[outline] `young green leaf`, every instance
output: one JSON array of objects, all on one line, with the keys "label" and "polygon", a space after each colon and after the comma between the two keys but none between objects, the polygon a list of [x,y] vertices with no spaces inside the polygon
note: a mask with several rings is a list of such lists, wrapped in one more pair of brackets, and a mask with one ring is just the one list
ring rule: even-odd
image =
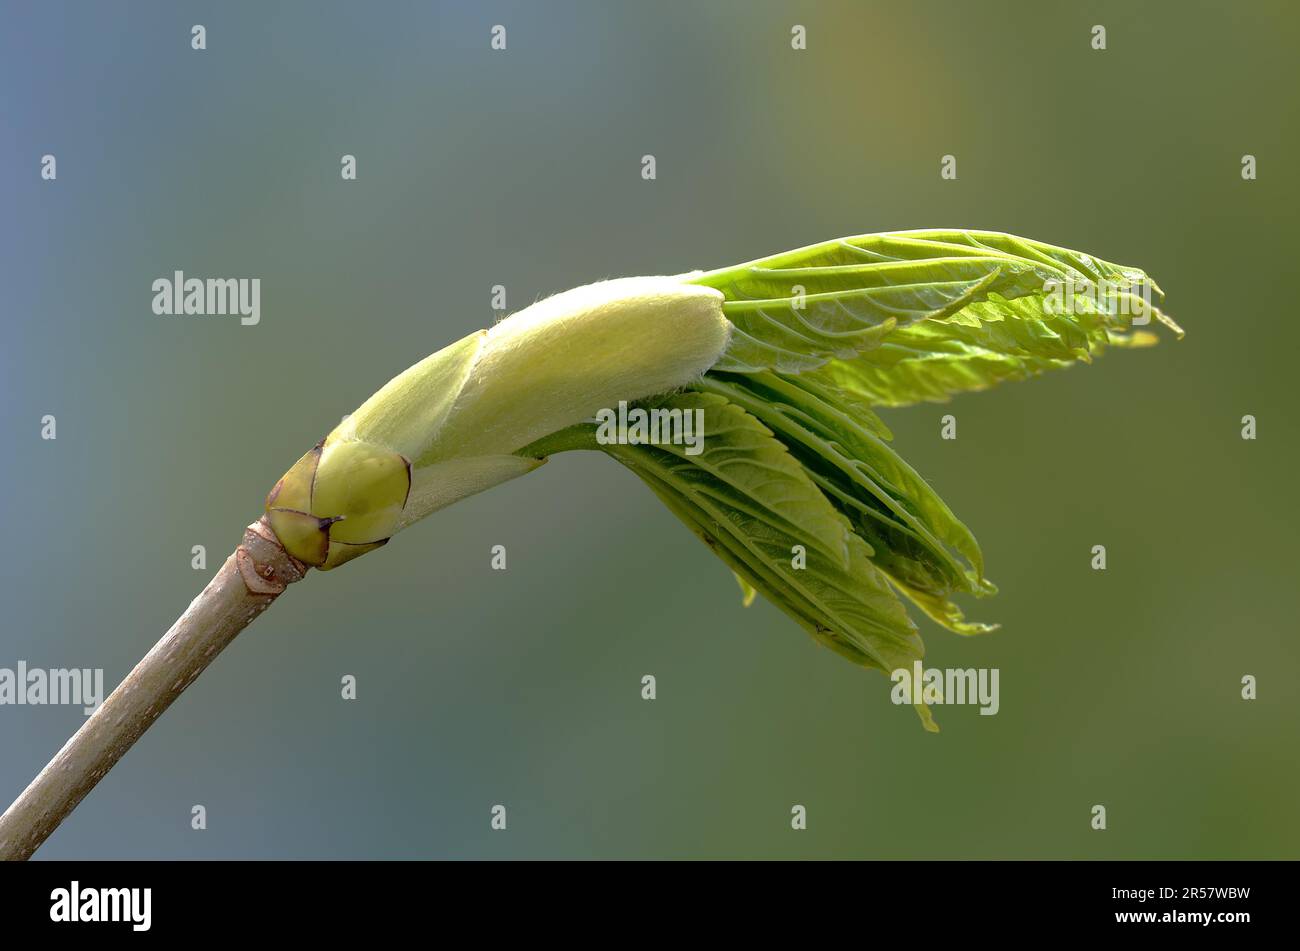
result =
[{"label": "young green leaf", "polygon": [[[715,393],[686,392],[644,403],[646,409],[702,410],[708,435],[705,450],[694,457],[677,445],[597,444],[593,431],[589,448],[601,449],[636,473],[735,573],[744,586],[763,592],[822,644],[861,665],[887,672],[909,666],[925,652],[919,636],[884,574],[873,564],[871,544],[850,529],[849,520],[830,502],[780,440],[754,416]],[[917,711],[928,724],[927,710]]]},{"label": "young green leaf", "polygon": [[[1083,358],[1109,341],[1123,343],[1132,329],[1132,316],[1153,317],[1182,333],[1156,306],[1143,313],[1142,289],[1159,297],[1159,289],[1141,269],[1116,265],[1074,251],[999,233],[943,230],[879,234],[840,239],[692,277],[693,282],[722,290],[726,298],[723,310],[736,329],[716,371],[749,373],[770,369],[799,374],[824,366],[832,360],[848,361],[865,376],[860,391],[889,406],[946,391],[948,386],[969,389],[1031,374],[1058,362]],[[917,359],[928,359],[947,338],[938,326],[979,328],[1009,320],[1013,327],[968,335],[966,351],[949,350],[933,368],[905,367],[898,373],[901,396],[895,399],[880,368],[895,366],[915,350]],[[1085,292],[1089,288],[1111,291],[1112,314]],[[1071,313],[1052,313],[1052,308],[1068,294]]]}]

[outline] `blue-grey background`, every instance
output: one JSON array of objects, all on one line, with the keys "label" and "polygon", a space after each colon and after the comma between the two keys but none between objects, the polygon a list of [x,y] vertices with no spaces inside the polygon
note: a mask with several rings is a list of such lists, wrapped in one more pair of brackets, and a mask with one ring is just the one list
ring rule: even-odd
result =
[{"label": "blue-grey background", "polygon": [[[999,667],[1002,712],[940,707],[938,736],[889,701],[889,682],[822,651],[770,604],[741,609],[735,582],[630,473],[582,453],[436,515],[371,557],[297,587],[220,657],[52,837],[39,857],[1295,857],[1300,853],[1295,546],[1296,399],[1297,13],[1292,3],[791,2],[4,3],[0,34],[1,520],[0,665],[101,667],[115,684],[203,586],[284,468],[383,381],[421,356],[491,321],[490,286],[505,284],[511,307],[600,277],[720,266],[839,235],[945,225],[1007,230],[1148,268],[1189,337],[1028,383],[887,414],[898,446],[977,533],[1002,594],[971,609],[1004,629],[967,641],[922,622],[931,665]],[[0,707],[0,800],[14,797],[83,719],[75,707]],[[178,268],[193,276],[262,278],[262,322],[154,316],[150,283]],[[939,416],[958,416],[958,441],[939,440]],[[493,544],[508,546],[508,571],[488,570]],[[1089,570],[1092,545],[1108,546],[1108,571]],[[489,809],[508,806],[508,831],[489,830]],[[358,181],[340,180],[342,154],[358,156]],[[941,155],[957,156],[958,180],[940,181]],[[208,572],[190,569],[193,544],[208,546]],[[1242,675],[1259,677],[1259,700],[1240,699]],[[358,677],[359,700],[340,700],[342,675]],[[1259,180],[1240,179],[1244,153],[1258,156]],[[793,804],[808,807],[808,831],[790,830]],[[58,157],[57,182],[39,178],[44,153]],[[488,48],[493,24],[507,26],[507,51]],[[1107,26],[1108,50],[1090,49],[1091,25]],[[1259,418],[1259,439],[1240,439],[1242,415]],[[207,26],[207,51],[190,49],[192,24]],[[656,155],[658,180],[641,180],[641,155]],[[45,413],[58,417],[58,440],[39,439]],[[645,673],[658,677],[658,700],[639,699]],[[807,26],[808,50],[789,48],[794,23]],[[207,831],[189,828],[194,803],[208,808]],[[1106,832],[1088,826],[1096,803],[1109,809]]]}]

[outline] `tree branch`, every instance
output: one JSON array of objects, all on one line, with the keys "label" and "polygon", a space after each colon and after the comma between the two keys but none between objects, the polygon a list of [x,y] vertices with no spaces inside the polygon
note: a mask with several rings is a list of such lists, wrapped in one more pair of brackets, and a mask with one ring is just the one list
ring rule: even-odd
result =
[{"label": "tree branch", "polygon": [[288,555],[264,518],[247,527],[243,541],[177,621],[0,817],[0,860],[25,860],[34,852],[154,722],[230,642],[282,593],[286,586],[304,577],[307,567]]}]

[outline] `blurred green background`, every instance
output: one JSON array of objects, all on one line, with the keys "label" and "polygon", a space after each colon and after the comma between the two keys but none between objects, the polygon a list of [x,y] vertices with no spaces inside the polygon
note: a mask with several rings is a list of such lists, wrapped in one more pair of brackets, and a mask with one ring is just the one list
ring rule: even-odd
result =
[{"label": "blurred green background", "polygon": [[[889,683],[822,650],[768,603],[742,609],[733,578],[632,475],[605,458],[579,453],[443,512],[343,571],[308,578],[224,654],[55,833],[39,857],[471,857],[1296,858],[1300,850],[1296,615],[1295,368],[1297,9],[1290,3],[590,3],[3,4],[0,208],[4,302],[0,665],[102,667],[115,685],[204,585],[285,468],[391,374],[492,319],[490,286],[504,283],[511,308],[600,277],[716,267],[844,234],[930,226],[1006,230],[1148,269],[1189,336],[1043,379],[886,414],[899,447],[979,536],[999,597],[966,607],[1003,630],[964,640],[921,620],[932,666],[1000,668],[1001,713],[938,707],[939,736],[889,700]],[[83,719],[76,707],[0,707],[0,800],[15,796]],[[154,316],[150,283],[178,268],[192,276],[261,278],[262,322]],[[508,546],[508,571],[488,570],[493,544]],[[958,416],[959,439],[939,440],[942,414]],[[43,153],[57,155],[58,181],[39,179]],[[358,181],[340,180],[342,154],[357,155]],[[508,50],[489,50],[491,25],[507,26]],[[1089,569],[1092,545],[1107,545],[1109,570]],[[495,803],[510,810],[507,832],[488,828]],[[941,155],[957,156],[958,180],[940,181]],[[342,675],[358,677],[359,700],[339,699]],[[58,416],[57,441],[38,438],[43,414]],[[808,807],[808,830],[790,830],[791,805]],[[1259,677],[1259,699],[1240,699],[1242,675]],[[1089,828],[1092,804],[1108,807],[1108,830]],[[207,51],[189,49],[193,23],[207,26]],[[193,544],[207,546],[208,572],[190,569]],[[658,700],[639,699],[642,675],[657,676]],[[808,50],[790,49],[791,25],[807,26]],[[1244,153],[1258,156],[1258,181],[1241,180]],[[641,155],[656,155],[658,180],[640,179]],[[1240,439],[1242,415],[1258,417],[1259,439]],[[189,828],[194,803],[208,808],[207,831]],[[1090,49],[1092,25],[1106,26],[1108,49]]]}]

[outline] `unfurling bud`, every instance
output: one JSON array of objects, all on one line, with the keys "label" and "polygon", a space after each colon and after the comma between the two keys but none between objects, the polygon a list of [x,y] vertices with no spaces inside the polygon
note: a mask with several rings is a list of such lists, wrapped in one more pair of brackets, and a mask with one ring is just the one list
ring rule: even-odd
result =
[{"label": "unfurling bud", "polygon": [[667,392],[695,381],[718,360],[727,344],[731,326],[722,311],[723,294],[715,289],[684,283],[688,276],[617,279],[577,288],[536,303],[487,330],[476,332],[424,359],[387,383],[287,472],[267,497],[266,512],[286,551],[306,564],[328,570],[384,544],[398,530],[441,507],[538,468],[545,460],[512,455],[527,445],[592,416],[602,408]]}]

